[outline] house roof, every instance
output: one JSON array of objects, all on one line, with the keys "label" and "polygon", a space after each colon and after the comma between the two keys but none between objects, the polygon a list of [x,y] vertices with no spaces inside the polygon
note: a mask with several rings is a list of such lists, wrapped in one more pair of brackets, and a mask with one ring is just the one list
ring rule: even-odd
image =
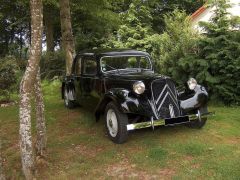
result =
[{"label": "house roof", "polygon": [[202,6],[196,11],[191,15],[191,19],[194,20],[195,19],[200,15],[207,9],[207,5],[205,4]]}]

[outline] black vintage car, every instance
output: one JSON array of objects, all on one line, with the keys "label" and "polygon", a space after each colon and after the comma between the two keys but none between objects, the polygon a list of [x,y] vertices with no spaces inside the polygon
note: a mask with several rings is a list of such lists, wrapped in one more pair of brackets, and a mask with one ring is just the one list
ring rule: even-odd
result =
[{"label": "black vintage car", "polygon": [[154,73],[154,70],[150,55],[148,53],[134,50],[93,50],[85,52],[79,53],[73,61],[72,72],[70,76],[66,76],[62,84],[62,97],[67,108],[72,108],[79,104],[83,106],[85,105],[90,106],[94,111],[97,121],[103,114],[108,135],[111,140],[116,143],[122,143],[126,141],[128,136],[129,131],[142,128],[151,127],[162,125],[168,126],[185,123],[188,126],[194,128],[200,128],[204,126],[206,122],[208,113],[207,106],[208,93],[203,86],[197,84],[196,80],[192,78],[186,83],[186,87],[184,91],[180,92],[176,89],[174,81],[170,78],[166,76]]}]

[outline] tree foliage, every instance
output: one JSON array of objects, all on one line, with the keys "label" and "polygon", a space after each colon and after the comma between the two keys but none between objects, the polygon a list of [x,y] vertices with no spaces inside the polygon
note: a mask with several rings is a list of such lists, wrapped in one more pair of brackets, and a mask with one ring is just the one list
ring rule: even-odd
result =
[{"label": "tree foliage", "polygon": [[0,61],[0,93],[3,99],[8,101],[9,99],[10,101],[10,95],[16,87],[18,71],[18,66],[14,57],[8,56],[4,58],[1,58]]},{"label": "tree foliage", "polygon": [[151,10],[151,13],[153,17],[152,24],[153,24],[153,28],[156,32],[161,33],[165,30],[165,24],[166,26],[164,15],[165,15],[172,12],[176,9],[178,9],[182,11],[185,11],[187,15],[189,15],[193,13],[207,1],[203,0],[173,0],[169,1],[163,0],[149,0],[145,2],[147,2]]},{"label": "tree foliage", "polygon": [[229,16],[226,8],[230,7],[226,0],[221,0],[219,1],[215,1],[210,5],[215,7],[214,15],[210,22],[202,22],[201,24],[205,32],[202,36],[198,36],[192,29],[186,14],[176,11],[165,16],[166,30],[160,37],[160,60],[158,64],[160,71],[171,76],[179,83],[185,81],[190,77],[194,77],[202,84],[207,86],[213,98],[224,102],[228,104],[233,103],[240,103],[240,82],[238,77],[240,76],[240,41],[239,22],[238,18]]},{"label": "tree foliage", "polygon": [[187,57],[189,58],[197,53],[196,43],[199,37],[198,33],[193,30],[191,26],[191,22],[185,11],[182,11],[177,9],[170,13],[165,15],[164,18],[166,29],[160,36],[159,41],[159,58],[157,62],[157,70],[162,73],[173,77],[179,84],[187,80],[189,75],[189,67],[183,66],[179,64],[182,64],[182,59]]},{"label": "tree foliage", "polygon": [[152,25],[151,22],[153,18],[150,12],[149,8],[145,2],[139,0],[135,0],[134,2],[129,5],[129,9],[125,12],[119,15],[122,23],[119,28],[115,33],[111,34],[107,43],[103,45],[103,47],[112,48],[129,48],[133,49],[142,50],[150,53],[153,57],[157,56],[158,41],[159,35],[152,29]]},{"label": "tree foliage", "polygon": [[106,42],[109,34],[114,30],[118,28],[119,23],[119,18],[117,13],[118,9],[114,6],[117,2],[109,0],[97,0],[99,1],[91,0],[86,1],[84,0],[79,1],[75,0],[76,1],[72,1],[72,5],[71,9],[72,13],[73,28],[73,32],[76,42],[76,50],[80,51],[81,50],[90,48],[99,47],[102,43]]},{"label": "tree foliage", "polygon": [[239,81],[240,73],[240,31],[239,27],[240,23],[239,18],[231,16],[227,11],[230,6],[227,0],[220,0],[214,1],[211,5],[216,7],[214,14],[216,14],[212,17],[211,22],[202,22],[201,24],[206,32],[204,37],[200,39],[199,46],[200,51],[198,57],[202,62],[206,64],[207,71],[205,71],[205,74],[201,74],[201,79],[206,82],[214,95],[218,98],[222,100],[226,103],[240,103],[240,79]]}]

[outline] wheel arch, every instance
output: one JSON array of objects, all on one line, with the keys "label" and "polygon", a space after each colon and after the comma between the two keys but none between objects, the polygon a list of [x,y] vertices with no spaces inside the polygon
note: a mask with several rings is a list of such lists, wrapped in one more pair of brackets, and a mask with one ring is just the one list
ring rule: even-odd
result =
[{"label": "wheel arch", "polygon": [[100,101],[95,110],[95,115],[97,122],[100,118],[100,117],[104,112],[106,105],[112,100],[122,113],[129,114],[138,114],[144,116],[151,117],[153,113],[150,105],[146,98],[141,97],[141,98],[138,97],[132,93],[128,90],[123,88],[116,88],[109,90],[103,97]]},{"label": "wheel arch", "polygon": [[106,107],[108,103],[113,102],[119,107],[119,103],[117,102],[116,97],[109,95],[105,94],[103,98],[102,98],[97,106],[95,111],[95,115],[96,121],[99,121],[101,115],[103,115]]}]

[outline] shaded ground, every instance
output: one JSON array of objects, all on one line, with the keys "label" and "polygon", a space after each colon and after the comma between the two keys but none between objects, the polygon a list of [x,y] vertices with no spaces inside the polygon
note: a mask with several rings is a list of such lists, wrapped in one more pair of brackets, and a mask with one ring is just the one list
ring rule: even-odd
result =
[{"label": "shaded ground", "polygon": [[[48,144],[47,161],[38,160],[38,170],[37,174],[40,179],[78,179],[82,178],[87,179],[127,179],[204,179],[208,178],[213,179],[239,179],[240,175],[240,108],[210,107],[211,111],[216,111],[216,116],[209,119],[206,126],[201,130],[190,129],[184,126],[166,127],[157,128],[154,132],[150,129],[139,130],[131,133],[128,142],[122,145],[113,144],[106,136],[103,125],[103,121],[96,123],[93,115],[90,110],[79,108],[72,110],[66,110],[59,96],[59,83],[55,82],[51,86],[44,84],[47,120]],[[18,111],[17,106],[0,108],[0,116],[4,163],[4,169],[8,178],[22,179],[18,140]]]}]

